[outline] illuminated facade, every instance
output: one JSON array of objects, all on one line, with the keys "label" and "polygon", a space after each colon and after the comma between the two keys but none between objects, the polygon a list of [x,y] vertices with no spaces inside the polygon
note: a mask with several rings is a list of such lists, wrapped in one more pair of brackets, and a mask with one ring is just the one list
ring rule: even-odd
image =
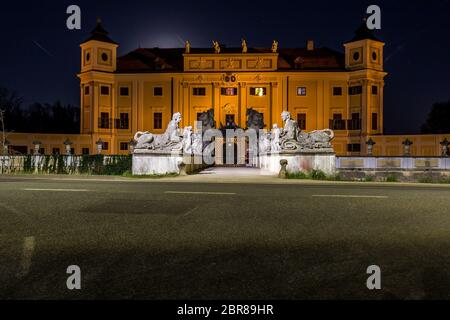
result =
[{"label": "illuminated facade", "polygon": [[75,154],[96,153],[96,141],[103,141],[103,154],[123,154],[129,152],[129,143],[136,131],[163,132],[173,113],[181,112],[183,116],[182,126],[193,125],[200,113],[213,109],[217,126],[234,123],[242,128],[246,128],[246,109],[252,108],[263,114],[266,128],[270,129],[273,123],[282,126],[280,114],[283,110],[289,111],[302,130],[333,129],[336,135],[333,144],[337,155],[363,155],[367,153],[366,141],[371,137],[376,143],[373,149],[373,155],[402,155],[402,141],[407,137],[414,142],[411,149],[413,155],[440,155],[440,142],[444,136],[383,136],[383,108],[384,80],[387,74],[383,67],[383,44],[364,25],[357,30],[353,39],[344,44],[344,53],[325,48],[316,48],[311,40],[307,42],[306,48],[290,49],[279,47],[276,41],[268,48],[248,48],[244,39],[240,48],[227,48],[214,41],[214,46],[205,49],[193,48],[187,42],[185,48],[165,49],[161,48],[139,49],[117,58],[118,44],[109,38],[107,33],[99,23],[89,39],[81,44],[81,69],[79,74],[81,102],[81,135],[27,135],[15,134],[14,144],[22,139],[32,149],[31,139],[41,141],[46,153],[55,152],[57,143],[62,150],[61,142],[68,138],[72,141]]}]

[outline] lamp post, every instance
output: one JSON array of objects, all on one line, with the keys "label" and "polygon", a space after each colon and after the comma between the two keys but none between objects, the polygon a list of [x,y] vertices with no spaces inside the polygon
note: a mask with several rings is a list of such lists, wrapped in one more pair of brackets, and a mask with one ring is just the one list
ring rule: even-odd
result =
[{"label": "lamp post", "polygon": [[367,146],[367,154],[370,156],[372,156],[373,150],[373,146],[377,143],[371,139],[373,138],[368,138],[370,139],[366,142]]},{"label": "lamp post", "polygon": [[404,147],[404,154],[405,156],[409,156],[410,154],[410,148],[412,147],[410,147],[413,143],[412,141],[407,138],[402,143]]},{"label": "lamp post", "polygon": [[440,143],[441,146],[442,144],[442,155],[444,156],[448,156],[449,146],[450,142],[446,139],[448,138],[444,138]]},{"label": "lamp post", "polygon": [[71,147],[73,143],[68,139],[67,138],[64,142],[64,143],[66,150],[66,154],[70,156],[71,154]]},{"label": "lamp post", "polygon": [[100,137],[98,141],[96,141],[97,149],[97,154],[100,155],[102,151],[103,146],[103,142],[101,138]]},{"label": "lamp post", "polygon": [[42,143],[40,142],[42,141],[33,141],[32,143],[34,146],[34,155],[36,156],[40,154],[40,147]]}]

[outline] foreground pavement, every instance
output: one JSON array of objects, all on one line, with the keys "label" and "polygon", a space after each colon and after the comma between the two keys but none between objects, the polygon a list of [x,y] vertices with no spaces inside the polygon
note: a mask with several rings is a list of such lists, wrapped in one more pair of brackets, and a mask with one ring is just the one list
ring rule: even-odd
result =
[{"label": "foreground pavement", "polygon": [[[360,183],[328,183],[284,181],[246,171],[239,175],[227,176],[214,171],[203,175],[160,179],[131,179],[90,177],[0,176],[0,298],[89,299],[303,299],[421,299],[450,297],[450,218],[448,186]],[[369,291],[366,286],[367,266],[379,265],[382,273],[382,290]],[[66,269],[69,265],[79,265],[82,273],[82,290],[68,290]]]}]

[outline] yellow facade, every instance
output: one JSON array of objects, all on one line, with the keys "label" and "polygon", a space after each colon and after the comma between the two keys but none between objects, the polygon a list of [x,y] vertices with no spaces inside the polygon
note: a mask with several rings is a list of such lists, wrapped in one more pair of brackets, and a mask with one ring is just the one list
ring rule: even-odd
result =
[{"label": "yellow facade", "polygon": [[[370,37],[356,37],[351,41],[344,44],[345,54],[322,48],[315,48],[311,40],[305,49],[283,49],[276,47],[265,49],[222,48],[219,53],[214,48],[198,49],[185,48],[179,49],[139,49],[117,59],[117,44],[107,37],[107,33],[99,24],[89,40],[81,44],[81,69],[79,74],[81,102],[81,138],[71,138],[77,153],[88,146],[90,154],[97,151],[96,141],[100,139],[108,144],[104,154],[128,154],[128,144],[137,130],[163,133],[173,113],[181,111],[183,118],[181,126],[193,126],[199,113],[213,109],[217,126],[231,119],[240,127],[246,128],[246,110],[252,108],[263,114],[267,130],[275,123],[282,127],[280,115],[283,110],[290,111],[293,118],[307,131],[330,128],[335,131],[336,136],[333,142],[337,155],[364,155],[367,151],[366,141],[371,137],[375,140],[374,155],[402,155],[402,143],[406,136],[383,136],[383,97],[385,72],[383,66],[383,42]],[[407,136],[413,140],[412,155],[440,155],[440,136]],[[13,134],[10,139],[17,143],[26,143],[32,149],[31,141],[38,139],[34,136],[22,137]],[[51,139],[64,141],[66,135],[55,135]],[[51,148],[42,135],[39,139]]]}]

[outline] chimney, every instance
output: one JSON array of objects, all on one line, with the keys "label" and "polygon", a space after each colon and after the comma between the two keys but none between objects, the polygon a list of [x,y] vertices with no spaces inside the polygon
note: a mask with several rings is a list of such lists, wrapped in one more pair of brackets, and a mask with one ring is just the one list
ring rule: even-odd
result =
[{"label": "chimney", "polygon": [[314,41],[312,40],[308,40],[307,43],[307,50],[309,51],[313,51],[314,49]]}]

